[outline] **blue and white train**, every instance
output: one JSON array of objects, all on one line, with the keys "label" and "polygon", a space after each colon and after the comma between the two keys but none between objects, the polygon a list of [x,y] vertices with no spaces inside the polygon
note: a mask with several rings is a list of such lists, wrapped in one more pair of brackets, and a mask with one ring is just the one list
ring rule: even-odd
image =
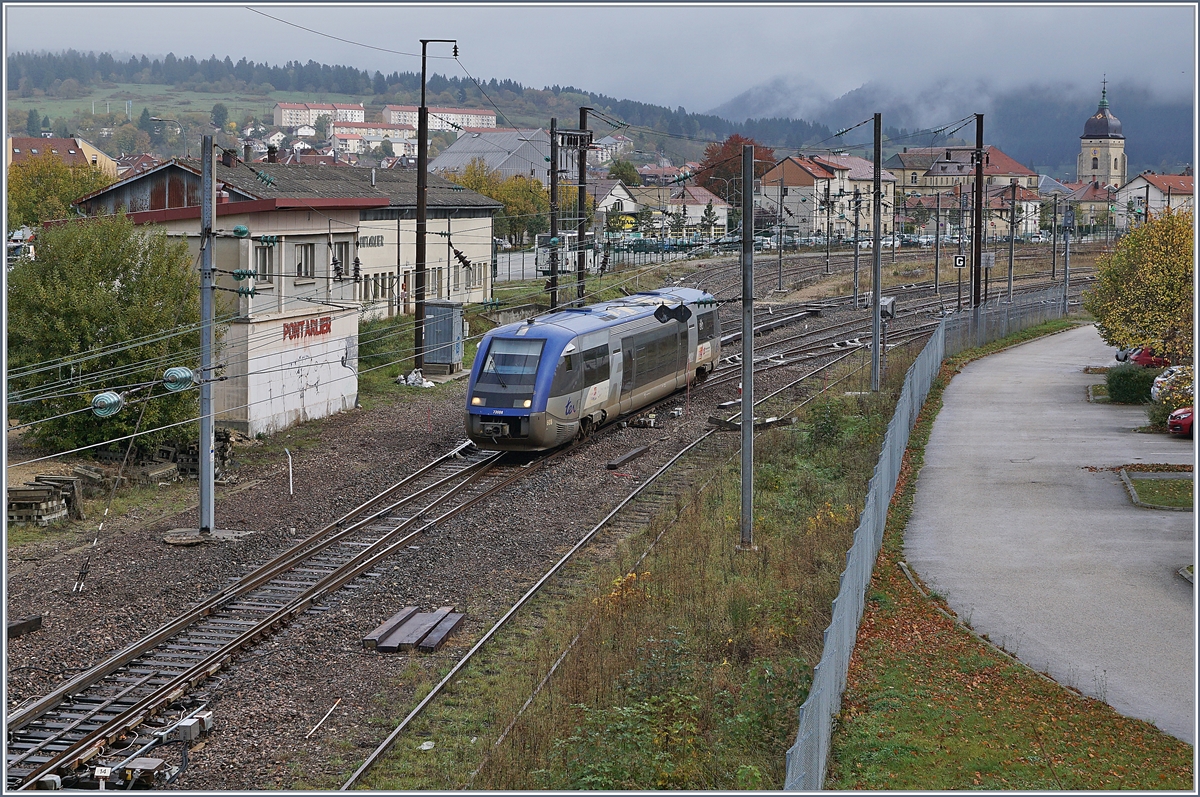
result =
[{"label": "blue and white train", "polygon": [[719,359],[721,330],[715,299],[701,290],[677,288],[642,292],[619,299],[578,308],[566,308],[492,330],[482,339],[472,368],[466,400],[465,428],[470,439],[483,449],[533,451],[552,449],[586,436],[604,424],[637,410],[712,373]]}]

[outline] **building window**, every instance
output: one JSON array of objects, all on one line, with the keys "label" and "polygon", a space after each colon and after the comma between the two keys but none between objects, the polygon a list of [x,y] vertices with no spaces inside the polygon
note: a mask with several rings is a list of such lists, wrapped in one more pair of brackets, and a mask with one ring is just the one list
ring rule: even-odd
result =
[{"label": "building window", "polygon": [[273,253],[273,248],[268,246],[260,246],[254,248],[254,263],[255,277],[256,281],[264,283],[272,283],[274,274]]},{"label": "building window", "polygon": [[333,256],[341,266],[343,275],[352,274],[352,264],[350,261],[350,246],[349,242],[335,242],[333,246]]},{"label": "building window", "polygon": [[912,185],[918,185],[918,174],[914,171],[911,175],[910,181]]},{"label": "building window", "polygon": [[310,279],[314,277],[314,262],[315,248],[314,244],[297,244],[295,247],[295,276],[298,278],[308,278]]},{"label": "building window", "polygon": [[1119,168],[1118,163],[1118,159],[1114,157],[1113,169],[1116,170]]},{"label": "building window", "polygon": [[1090,167],[1094,170],[1098,170],[1098,158],[1094,157],[1092,159],[1092,167]]}]

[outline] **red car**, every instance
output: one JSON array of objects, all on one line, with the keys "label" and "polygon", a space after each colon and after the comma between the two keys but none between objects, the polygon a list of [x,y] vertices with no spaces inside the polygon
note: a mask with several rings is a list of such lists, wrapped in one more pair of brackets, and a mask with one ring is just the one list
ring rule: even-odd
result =
[{"label": "red car", "polygon": [[1167,420],[1168,431],[1172,434],[1182,435],[1188,437],[1192,437],[1193,411],[1193,407],[1182,407],[1172,412]]},{"label": "red car", "polygon": [[1156,356],[1153,350],[1148,348],[1139,348],[1130,353],[1127,362],[1146,367],[1160,368],[1172,365],[1168,359]]}]

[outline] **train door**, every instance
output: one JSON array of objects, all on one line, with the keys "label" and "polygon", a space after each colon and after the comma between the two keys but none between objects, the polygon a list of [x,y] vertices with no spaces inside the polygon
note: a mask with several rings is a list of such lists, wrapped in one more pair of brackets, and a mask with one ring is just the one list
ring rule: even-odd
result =
[{"label": "train door", "polygon": [[622,340],[621,350],[622,358],[620,411],[622,414],[631,410],[634,402],[633,395],[636,375],[635,338],[631,336]]}]

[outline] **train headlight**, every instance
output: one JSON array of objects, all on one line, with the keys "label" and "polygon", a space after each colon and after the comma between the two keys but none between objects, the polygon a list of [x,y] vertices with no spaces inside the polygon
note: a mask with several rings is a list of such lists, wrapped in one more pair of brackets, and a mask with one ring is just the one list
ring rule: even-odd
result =
[{"label": "train headlight", "polygon": [[485,400],[478,396],[473,396],[471,402],[472,406],[485,406]]},{"label": "train headlight", "polygon": [[530,398],[523,401],[523,407],[526,408],[530,408],[532,403]]}]

